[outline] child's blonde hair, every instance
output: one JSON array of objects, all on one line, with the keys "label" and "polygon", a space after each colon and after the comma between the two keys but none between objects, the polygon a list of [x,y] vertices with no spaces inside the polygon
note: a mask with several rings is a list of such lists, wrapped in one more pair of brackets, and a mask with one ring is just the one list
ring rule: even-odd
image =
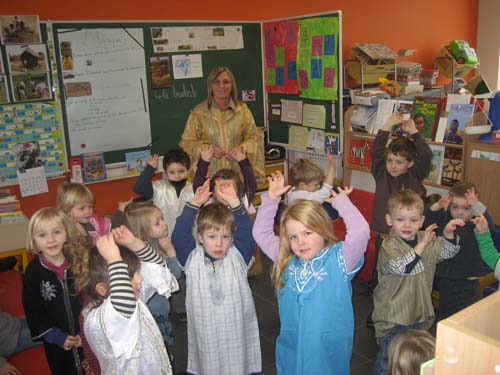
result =
[{"label": "child's blonde hair", "polygon": [[325,177],[324,172],[317,164],[312,161],[308,159],[297,159],[291,169],[291,176],[294,186],[296,186],[301,182],[308,184],[313,181],[318,180],[322,181]]},{"label": "child's blonde hair", "polygon": [[423,200],[419,194],[409,189],[406,189],[401,191],[393,193],[390,195],[387,206],[388,210],[387,213],[391,214],[397,209],[401,207],[408,209],[416,209],[422,216],[424,208],[424,204]]},{"label": "child's blonde hair", "polygon": [[40,209],[31,217],[28,228],[27,249],[31,254],[38,254],[39,250],[36,245],[34,237],[36,232],[39,230],[41,224],[48,221],[54,221],[63,228],[66,235],[66,242],[73,238],[78,237],[79,233],[75,226],[74,222],[60,209],[51,207],[46,207],[41,209]]},{"label": "child's blonde hair", "polygon": [[60,185],[57,190],[57,207],[63,210],[67,215],[75,205],[83,203],[87,203],[94,204],[94,197],[92,193],[88,187],[83,184],[70,182],[66,181]]},{"label": "child's blonde hair", "polygon": [[273,267],[271,276],[276,289],[281,289],[284,285],[282,278],[286,267],[294,255],[290,243],[286,229],[286,224],[288,220],[294,220],[299,222],[309,229],[315,232],[324,238],[324,247],[328,246],[337,242],[336,236],[334,235],[330,217],[319,202],[301,199],[294,201],[286,208],[281,217],[280,224],[280,239],[278,256]]},{"label": "child's blonde hair", "polygon": [[136,237],[148,243],[160,253],[164,257],[166,257],[166,253],[159,245],[158,239],[151,237],[151,218],[153,214],[157,212],[162,216],[162,211],[151,202],[140,202],[136,203],[133,203],[128,206],[126,215],[127,219],[127,226],[134,235]]},{"label": "child's blonde hair", "polygon": [[435,357],[435,340],[433,336],[426,331],[422,330],[408,330],[397,334],[391,343],[389,349],[389,375],[419,375],[421,364]]},{"label": "child's blonde hair", "polygon": [[201,208],[196,219],[196,229],[197,233],[201,235],[206,231],[211,229],[220,230],[227,228],[232,233],[234,233],[235,229],[234,215],[228,207],[223,204],[219,202],[215,202],[206,205]]}]

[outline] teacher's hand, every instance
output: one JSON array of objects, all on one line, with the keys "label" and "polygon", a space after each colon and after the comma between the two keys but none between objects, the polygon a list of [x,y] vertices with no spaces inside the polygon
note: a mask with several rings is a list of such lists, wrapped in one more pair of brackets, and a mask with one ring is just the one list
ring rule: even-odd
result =
[{"label": "teacher's hand", "polygon": [[223,149],[217,146],[213,145],[213,154],[215,158],[219,159],[225,156],[226,155],[226,151]]}]

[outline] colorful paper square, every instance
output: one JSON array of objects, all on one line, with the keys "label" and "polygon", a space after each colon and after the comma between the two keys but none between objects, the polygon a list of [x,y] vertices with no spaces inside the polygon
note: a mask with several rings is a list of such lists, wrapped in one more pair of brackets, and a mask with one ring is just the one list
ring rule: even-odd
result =
[{"label": "colorful paper square", "polygon": [[276,84],[276,72],[274,68],[267,68],[266,75],[266,79],[267,85],[271,85],[271,86]]},{"label": "colorful paper square", "polygon": [[321,56],[323,52],[323,37],[321,36],[313,36],[312,39],[312,56]]},{"label": "colorful paper square", "polygon": [[306,70],[299,70],[299,83],[301,88],[309,88],[308,75]]},{"label": "colorful paper square", "polygon": [[324,55],[334,55],[335,53],[335,35],[331,34],[324,36]]},{"label": "colorful paper square", "polygon": [[284,47],[280,46],[278,46],[275,48],[276,58],[276,67],[281,67],[285,65],[285,54]]},{"label": "colorful paper square", "polygon": [[297,80],[297,66],[296,61],[289,61],[288,64],[288,79],[291,80]]},{"label": "colorful paper square", "polygon": [[275,53],[275,49],[269,46],[266,46],[265,59],[266,57],[266,65],[269,67],[275,67],[276,59]]},{"label": "colorful paper square", "polygon": [[333,68],[325,68],[324,71],[324,87],[327,88],[332,88],[334,87],[335,73],[335,69]]},{"label": "colorful paper square", "polygon": [[287,22],[287,43],[295,45],[297,44],[298,34],[298,22],[293,20]]},{"label": "colorful paper square", "polygon": [[322,60],[320,59],[312,59],[311,62],[311,78],[321,78],[322,76]]},{"label": "colorful paper square", "polygon": [[279,86],[283,86],[284,84],[284,68],[280,67],[281,68],[276,68],[276,76],[275,74],[276,81],[276,85]]}]

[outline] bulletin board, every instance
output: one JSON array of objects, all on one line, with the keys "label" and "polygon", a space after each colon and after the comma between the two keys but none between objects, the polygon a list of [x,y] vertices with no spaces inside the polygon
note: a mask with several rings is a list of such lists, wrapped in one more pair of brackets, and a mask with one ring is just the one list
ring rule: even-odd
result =
[{"label": "bulletin board", "polygon": [[[268,132],[268,141],[294,150],[305,151],[297,140],[318,129],[337,138],[336,152],[339,152],[339,144],[342,140],[342,32],[341,11],[263,22],[264,64],[264,79],[265,83]],[[300,101],[305,107],[321,109],[322,122],[310,124],[305,123],[306,116],[290,121],[278,114],[281,110],[280,105]],[[326,136],[325,145],[328,143]]]},{"label": "bulletin board", "polygon": [[[240,100],[243,89],[250,94],[250,101],[246,101],[258,126],[263,126],[265,121],[261,39],[261,23],[223,22],[189,23],[185,22],[98,22],[52,22],[51,26],[58,64],[58,73],[68,155],[78,155],[83,152],[94,151],[95,145],[102,144],[106,163],[125,162],[125,153],[143,149],[150,145],[152,153],[162,154],[171,148],[178,147],[190,111],[194,106],[207,98],[207,76],[213,67],[224,64],[233,71],[237,82]],[[171,46],[175,38],[158,36],[178,28],[196,40],[197,33],[205,27],[212,27],[214,35],[225,36],[228,41],[233,32],[242,35],[242,47],[222,49],[216,45],[209,44],[208,48],[183,45]],[[192,55],[202,58],[197,61],[202,72],[202,77],[186,78],[176,78],[173,69],[173,62]],[[155,81],[153,86],[152,65],[163,60],[170,71],[170,84]],[[114,129],[117,133],[100,133],[103,126]],[[73,54],[71,61],[67,59],[68,41]],[[98,70],[96,62],[106,68]],[[105,91],[107,95],[103,97],[98,94]],[[112,84],[114,90],[108,90]]]}]

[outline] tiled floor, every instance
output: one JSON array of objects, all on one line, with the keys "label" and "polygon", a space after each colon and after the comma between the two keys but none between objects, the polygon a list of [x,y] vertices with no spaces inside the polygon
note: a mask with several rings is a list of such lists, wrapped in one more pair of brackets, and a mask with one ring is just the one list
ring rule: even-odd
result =
[{"label": "tiled floor", "polygon": [[[258,317],[260,331],[262,358],[263,370],[262,375],[276,375],[274,351],[274,344],[279,332],[279,318],[276,300],[269,276],[270,261],[264,256],[264,272],[260,275],[252,277],[249,280],[253,293]],[[367,375],[372,373],[375,359],[378,349],[374,335],[374,331],[366,327],[366,318],[372,307],[372,302],[369,296],[363,295],[359,279],[353,279],[353,302],[355,317],[355,324],[354,347],[351,363],[351,375]],[[175,365],[177,372],[185,371],[187,362],[187,337],[185,324],[180,323],[173,317],[177,337],[174,346],[170,348],[175,360]]]}]

